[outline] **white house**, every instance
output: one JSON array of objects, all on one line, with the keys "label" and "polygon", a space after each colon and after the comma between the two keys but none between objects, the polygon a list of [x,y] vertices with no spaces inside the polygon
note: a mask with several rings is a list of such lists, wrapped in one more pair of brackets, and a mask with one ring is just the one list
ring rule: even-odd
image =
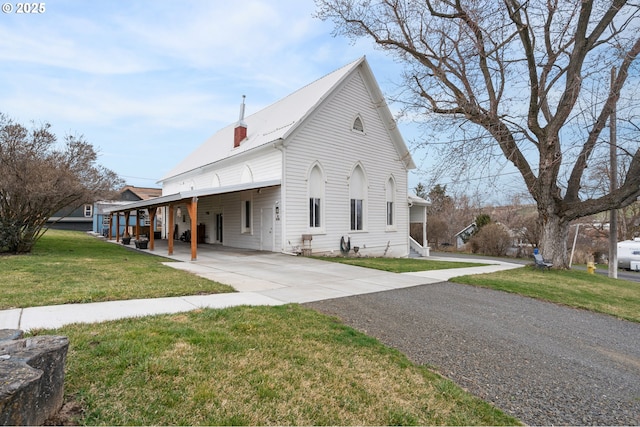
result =
[{"label": "white house", "polygon": [[[161,179],[162,196],[151,201],[137,202],[112,212],[147,208],[152,218],[158,208],[167,209],[164,236],[168,238],[171,252],[173,239],[193,230],[192,258],[196,257],[197,243],[219,244],[235,247],[287,253],[309,251],[315,254],[336,254],[357,249],[361,255],[407,256],[410,248],[409,227],[410,209],[426,210],[425,205],[415,198],[408,199],[408,171],[415,166],[366,59],[363,57],[327,75],[254,114],[244,117],[244,97],[238,122],[221,129],[180,162]],[[426,220],[426,215],[413,215]]]}]

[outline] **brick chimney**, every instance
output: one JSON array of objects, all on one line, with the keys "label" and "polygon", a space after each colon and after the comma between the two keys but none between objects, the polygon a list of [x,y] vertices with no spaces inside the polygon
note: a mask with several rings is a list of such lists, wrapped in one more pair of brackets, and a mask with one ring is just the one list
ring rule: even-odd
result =
[{"label": "brick chimney", "polygon": [[239,147],[241,143],[247,136],[247,125],[244,121],[245,107],[245,100],[246,96],[244,94],[242,97],[242,103],[240,107],[240,114],[239,119],[234,130],[234,148]]}]

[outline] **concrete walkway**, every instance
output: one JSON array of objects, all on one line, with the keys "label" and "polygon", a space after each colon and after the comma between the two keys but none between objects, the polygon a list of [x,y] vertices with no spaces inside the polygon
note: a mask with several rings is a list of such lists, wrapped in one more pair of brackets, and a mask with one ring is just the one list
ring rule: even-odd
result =
[{"label": "concrete walkway", "polygon": [[[0,329],[15,329],[28,330],[42,328],[57,328],[67,324],[100,322],[130,317],[183,312],[201,308],[223,308],[242,305],[279,305],[289,303],[304,303],[442,282],[456,276],[491,272],[521,267],[521,265],[491,260],[476,260],[492,265],[477,267],[417,272],[399,274],[283,254],[223,248],[209,245],[198,245],[198,261],[190,261],[190,248],[186,245],[176,245],[175,252],[164,265],[194,273],[202,277],[232,286],[239,292],[234,293],[131,300],[25,308],[0,311]],[[161,242],[153,253],[167,257]],[[445,258],[450,262],[457,259]]]}]

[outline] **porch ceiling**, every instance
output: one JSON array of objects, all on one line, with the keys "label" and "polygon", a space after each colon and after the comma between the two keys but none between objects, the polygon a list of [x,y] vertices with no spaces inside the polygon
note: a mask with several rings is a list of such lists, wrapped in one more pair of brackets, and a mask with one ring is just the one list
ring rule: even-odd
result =
[{"label": "porch ceiling", "polygon": [[109,209],[108,212],[112,213],[123,212],[141,209],[164,206],[183,200],[187,200],[202,197],[248,190],[277,186],[281,185],[281,179],[279,179],[265,181],[239,184],[228,186],[203,188],[203,189],[185,191],[155,198],[130,203]]}]

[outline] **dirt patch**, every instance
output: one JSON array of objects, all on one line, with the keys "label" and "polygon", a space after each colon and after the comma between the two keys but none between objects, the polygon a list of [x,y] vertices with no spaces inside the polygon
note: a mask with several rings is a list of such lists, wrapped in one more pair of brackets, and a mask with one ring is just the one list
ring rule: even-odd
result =
[{"label": "dirt patch", "polygon": [[73,401],[65,403],[57,414],[45,421],[45,426],[75,426],[82,425],[78,422],[84,413],[84,409],[78,402]]}]

